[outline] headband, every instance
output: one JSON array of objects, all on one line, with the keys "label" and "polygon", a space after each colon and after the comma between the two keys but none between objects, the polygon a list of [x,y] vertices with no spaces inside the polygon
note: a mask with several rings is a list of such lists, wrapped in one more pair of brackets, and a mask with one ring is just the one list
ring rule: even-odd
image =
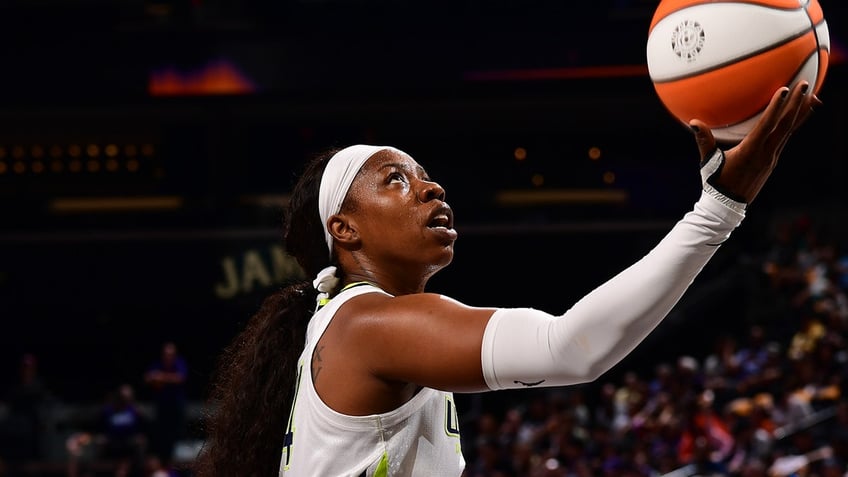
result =
[{"label": "headband", "polygon": [[[320,182],[318,204],[320,218],[329,252],[329,257],[332,261],[332,246],[333,240],[327,227],[327,222],[330,216],[338,213],[354,179],[365,162],[376,153],[384,150],[401,151],[389,146],[377,146],[360,144],[347,147],[337,152],[330,158],[324,171]],[[320,292],[318,298],[319,304],[326,300],[339,281],[335,275],[336,267],[329,266],[320,272],[313,282],[313,286]]]},{"label": "headband", "polygon": [[319,214],[330,256],[332,259],[332,238],[327,227],[327,222],[330,216],[338,213],[353,181],[359,171],[366,161],[377,152],[384,150],[394,150],[400,152],[396,149],[388,146],[360,145],[348,146],[334,154],[328,162],[322,176],[319,191]]}]

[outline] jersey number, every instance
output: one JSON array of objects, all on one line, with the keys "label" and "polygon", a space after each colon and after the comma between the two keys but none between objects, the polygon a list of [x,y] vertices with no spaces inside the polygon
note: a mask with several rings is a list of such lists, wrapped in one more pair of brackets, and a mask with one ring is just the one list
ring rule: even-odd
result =
[{"label": "jersey number", "polygon": [[458,413],[452,398],[450,395],[445,395],[445,428],[446,434],[456,437],[460,436]]},{"label": "jersey number", "polygon": [[282,466],[284,470],[288,470],[291,456],[291,449],[293,441],[293,435],[295,430],[293,424],[293,420],[295,407],[301,380],[302,369],[303,365],[301,363],[298,369],[295,388],[293,398],[285,434],[282,451],[284,455]]}]

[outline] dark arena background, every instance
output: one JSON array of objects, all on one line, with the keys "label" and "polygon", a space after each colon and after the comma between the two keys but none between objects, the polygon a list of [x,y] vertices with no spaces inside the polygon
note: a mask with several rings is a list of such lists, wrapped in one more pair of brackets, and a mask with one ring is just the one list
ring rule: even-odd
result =
[{"label": "dark arena background", "polygon": [[[281,212],[297,172],[309,156],[329,147],[358,142],[392,144],[410,153],[446,188],[460,235],[453,264],[430,281],[430,289],[479,306],[530,306],[562,314],[581,296],[645,254],[699,196],[698,153],[691,133],[666,112],[652,88],[645,62],[646,32],[657,1],[621,0],[571,1],[181,0],[1,0],[0,5],[0,333],[0,476],[122,476],[120,462],[103,451],[111,437],[98,418],[123,387],[140,411],[140,465],[128,474],[148,477],[179,476],[203,443],[202,416],[210,373],[222,349],[273,289],[302,276],[281,245]],[[848,472],[848,346],[848,188],[847,9],[843,0],[820,0],[831,29],[831,65],[820,96],[824,103],[792,139],[771,179],[728,244],[722,247],[675,309],[635,352],[595,383],[561,389],[457,396],[468,476],[617,476],[772,475],[843,476]],[[143,377],[166,343],[174,343],[187,364],[187,418],[170,458],[157,468],[151,457],[156,446],[154,395]],[[706,413],[726,438],[719,443],[691,437]]]}]

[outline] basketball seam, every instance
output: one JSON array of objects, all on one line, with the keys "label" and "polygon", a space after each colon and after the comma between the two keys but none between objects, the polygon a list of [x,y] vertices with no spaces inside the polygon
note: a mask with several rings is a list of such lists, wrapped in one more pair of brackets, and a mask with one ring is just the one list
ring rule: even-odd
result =
[{"label": "basketball seam", "polygon": [[[697,76],[711,72],[759,55],[782,46],[806,35],[812,30],[818,42],[818,37],[815,32],[814,28],[803,31],[795,35],[786,38],[779,42],[768,45],[744,55],[732,58],[726,61],[700,70],[689,72],[685,74],[672,76],[661,78],[652,78],[652,81],[657,84],[667,83],[681,80]],[[820,49],[817,46],[816,50]]]},{"label": "basketball seam", "polygon": [[760,1],[750,1],[740,0],[738,1],[721,1],[692,4],[683,5],[675,9],[669,11],[661,18],[656,18],[651,22],[652,26],[649,30],[649,36],[662,20],[677,12],[701,5],[715,5],[726,4],[737,5],[742,4],[759,6],[775,10],[791,12],[803,10],[812,21],[807,8],[805,6],[801,6],[794,8],[777,7]]}]

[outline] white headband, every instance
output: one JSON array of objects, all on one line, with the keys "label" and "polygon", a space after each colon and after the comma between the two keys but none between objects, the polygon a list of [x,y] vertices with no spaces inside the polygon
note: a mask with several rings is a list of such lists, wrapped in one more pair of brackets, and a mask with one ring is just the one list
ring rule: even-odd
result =
[{"label": "white headband", "polygon": [[[354,179],[365,162],[376,153],[383,150],[401,151],[388,146],[352,145],[339,151],[331,157],[322,175],[319,191],[318,205],[320,218],[329,252],[329,257],[332,261],[332,237],[328,231],[327,224],[329,217],[339,212],[345,198]],[[336,267],[331,265],[321,270],[313,281],[313,286],[318,290],[317,303],[319,307],[327,301],[330,293],[335,289],[339,280],[336,276]]]},{"label": "white headband", "polygon": [[343,202],[354,179],[365,162],[376,153],[383,150],[401,151],[389,146],[376,146],[359,144],[347,147],[334,154],[327,164],[322,176],[319,191],[319,213],[330,257],[332,259],[332,238],[327,227],[329,217],[339,212]]}]

